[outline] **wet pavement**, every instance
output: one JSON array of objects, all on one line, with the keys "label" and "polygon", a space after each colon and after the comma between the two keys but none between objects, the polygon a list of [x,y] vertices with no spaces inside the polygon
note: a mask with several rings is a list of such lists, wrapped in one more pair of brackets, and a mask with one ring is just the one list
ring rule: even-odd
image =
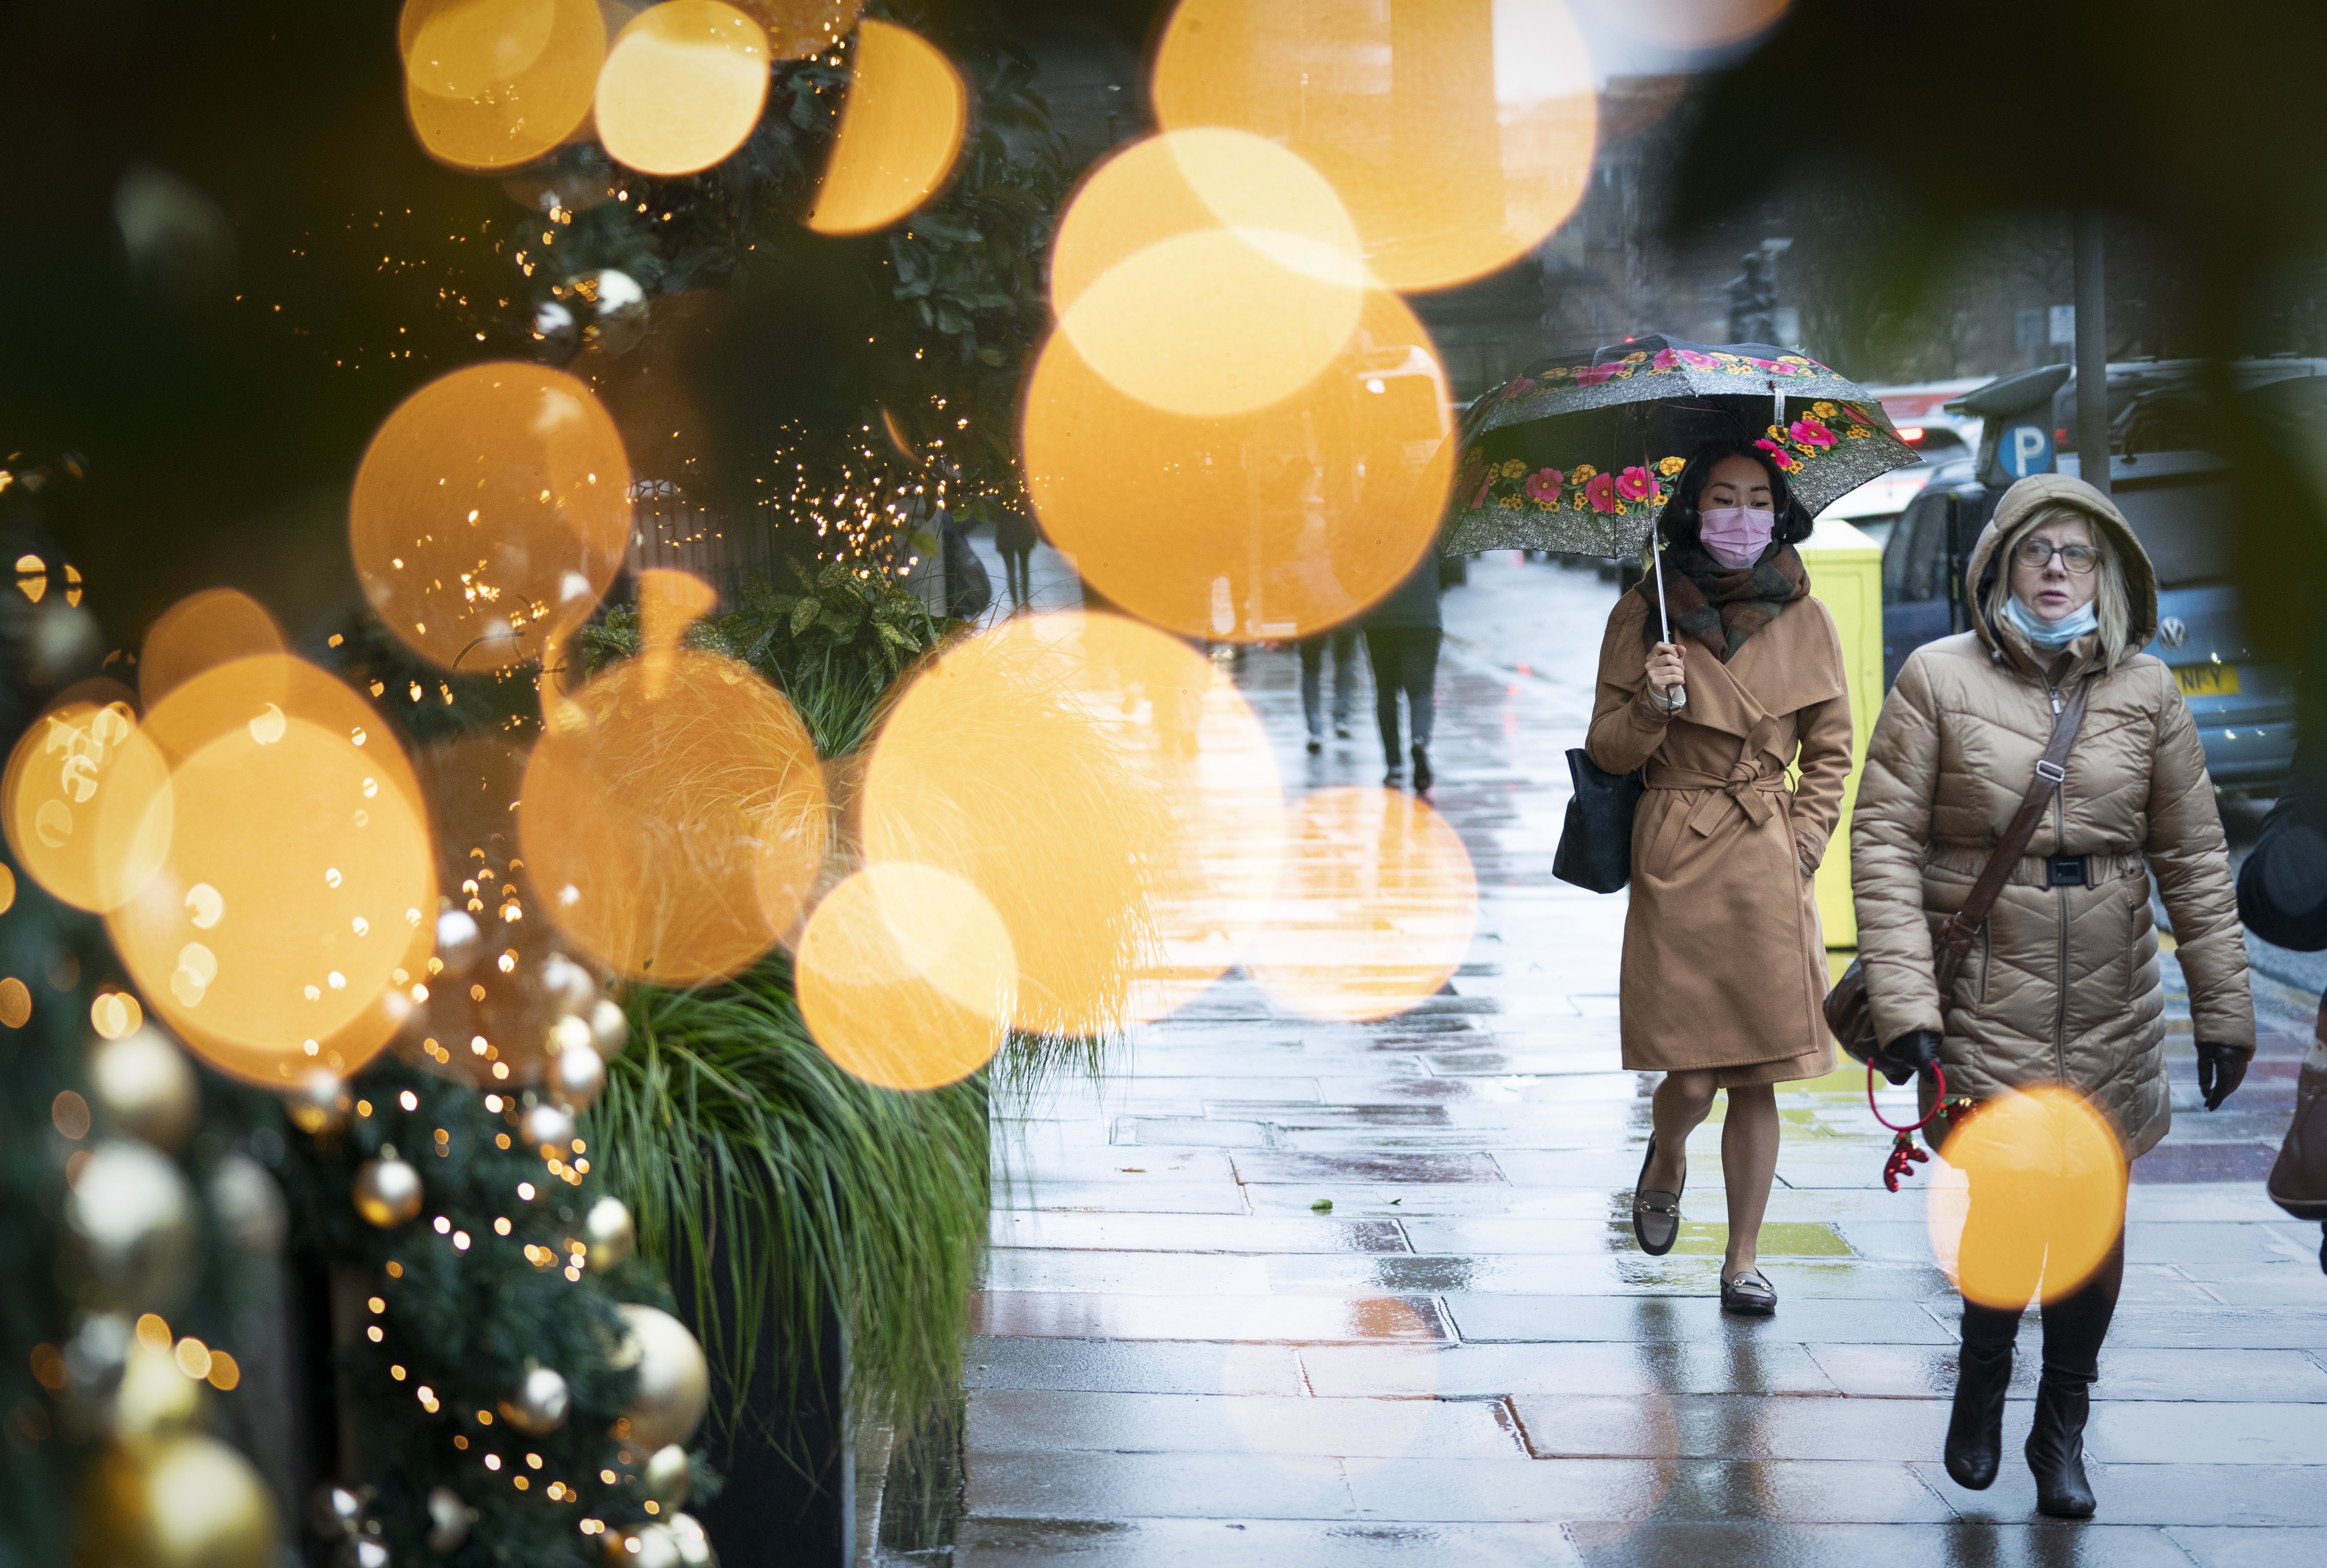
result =
[{"label": "wet pavement", "polygon": [[[2007,1423],[2007,1464],[1988,1493],[1957,1489],[1939,1465],[1958,1302],[1932,1256],[1925,1194],[1950,1175],[1934,1163],[1893,1196],[1878,1181],[1885,1148],[1855,1071],[1780,1088],[1787,1134],[1762,1253],[1782,1302],[1774,1321],[1723,1318],[1715,1301],[1724,1235],[1718,1126],[1692,1139],[1683,1239],[1664,1259],[1637,1253],[1626,1218],[1654,1080],[1621,1069],[1615,998],[1622,903],[1556,883],[1548,872],[1566,797],[1565,758],[1589,713],[1588,669],[1613,589],[1589,573],[1488,556],[1447,599],[1435,801],[1470,850],[1481,893],[1476,938],[1447,991],[1380,1023],[1322,1023],[1291,1013],[1238,974],[1137,1038],[1104,1082],[1067,1087],[999,1126],[1009,1168],[969,1350],[967,1507],[955,1558],[961,1564],[1726,1563],[2200,1564],[2210,1568],[2327,1561],[2327,1298],[2316,1227],[2290,1222],[2262,1196],[2260,1179],[2288,1115],[2313,997],[2263,983],[2264,1054],[2229,1108],[2198,1113],[2186,1022],[2173,1041],[2177,1120],[2166,1144],[2135,1167],[2126,1287],[2087,1439],[2100,1517],[2088,1526],[2040,1522],[2018,1447],[2032,1414],[2034,1313]],[[1238,668],[1291,790],[1379,780],[1369,692],[1359,696],[1355,739],[1304,757],[1294,655],[1255,651]],[[1046,550],[1036,558],[1037,601],[1068,598],[1072,583]]]}]

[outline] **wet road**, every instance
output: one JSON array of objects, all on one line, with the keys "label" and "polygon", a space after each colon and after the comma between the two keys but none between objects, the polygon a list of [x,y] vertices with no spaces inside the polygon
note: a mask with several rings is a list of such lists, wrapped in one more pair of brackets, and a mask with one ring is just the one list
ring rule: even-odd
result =
[{"label": "wet road", "polygon": [[[1587,669],[1612,590],[1589,574],[1488,557],[1448,599],[1435,801],[1469,848],[1481,886],[1479,931],[1450,990],[1378,1024],[1320,1024],[1286,1013],[1235,976],[1137,1040],[1117,1075],[1032,1106],[1004,1126],[1014,1186],[998,1212],[969,1361],[967,1507],[955,1560],[964,1564],[1647,1563],[1928,1564],[2294,1564],[2327,1560],[2327,1299],[2316,1227],[2291,1223],[2262,1197],[2259,1179],[2292,1106],[2299,996],[2265,986],[2265,1052],[2230,1109],[2198,1115],[2186,1031],[2174,1043],[2177,1123],[2166,1144],[2135,1167],[2126,1287],[2087,1440],[2101,1517],[2090,1526],[2039,1523],[2018,1445],[2031,1417],[2034,1313],[1997,1487],[1981,1495],[1956,1489],[1939,1466],[1957,1305],[1925,1229],[1927,1173],[1893,1196],[1878,1182],[1885,1145],[1853,1072],[1782,1089],[1787,1134],[1762,1257],[1783,1300],[1773,1321],[1724,1320],[1714,1299],[1724,1238],[1717,1126],[1692,1139],[1684,1239],[1662,1260],[1635,1251],[1625,1216],[1648,1126],[1648,1078],[1621,1070],[1614,1011],[1621,904],[1556,883],[1548,870],[1588,700]],[[1294,656],[1254,653],[1238,672],[1293,789],[1379,779],[1369,694],[1359,700],[1356,740],[1304,757]],[[1061,585],[1037,556],[1038,598]]]}]

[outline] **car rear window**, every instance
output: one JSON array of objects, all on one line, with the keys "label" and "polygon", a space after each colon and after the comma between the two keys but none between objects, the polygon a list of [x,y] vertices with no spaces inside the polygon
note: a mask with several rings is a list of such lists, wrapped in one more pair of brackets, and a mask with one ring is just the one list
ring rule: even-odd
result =
[{"label": "car rear window", "polygon": [[2201,479],[2194,482],[2115,488],[2112,499],[2126,517],[2152,560],[2162,590],[2229,580],[2234,570],[2236,508],[2231,486],[2219,479]]}]

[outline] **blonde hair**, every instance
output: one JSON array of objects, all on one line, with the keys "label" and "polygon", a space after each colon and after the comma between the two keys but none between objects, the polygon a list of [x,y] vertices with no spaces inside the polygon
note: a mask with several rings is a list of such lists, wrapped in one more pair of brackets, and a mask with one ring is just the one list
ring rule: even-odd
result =
[{"label": "blonde hair", "polygon": [[1991,630],[2003,624],[2005,601],[2011,595],[2012,553],[2029,537],[2045,526],[2074,521],[2084,525],[2099,556],[2094,607],[2103,668],[2112,667],[2122,659],[2131,638],[2130,598],[2119,554],[2106,527],[2089,512],[2073,505],[2056,503],[2039,508],[2012,528],[1997,544],[1994,578],[1983,607]]}]

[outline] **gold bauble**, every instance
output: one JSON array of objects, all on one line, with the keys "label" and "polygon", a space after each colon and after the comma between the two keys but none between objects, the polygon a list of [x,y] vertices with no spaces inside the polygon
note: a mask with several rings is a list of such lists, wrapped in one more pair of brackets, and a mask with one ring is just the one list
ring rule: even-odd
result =
[{"label": "gold bauble", "polygon": [[677,1545],[682,1568],[716,1568],[717,1559],[703,1526],[691,1515],[678,1514],[668,1520],[667,1526]]},{"label": "gold bauble", "polygon": [[657,1309],[636,1303],[622,1303],[619,1309],[628,1328],[614,1358],[616,1367],[637,1366],[640,1374],[637,1395],[615,1431],[639,1447],[655,1449],[687,1439],[701,1423],[708,1405],[708,1368],[703,1351],[693,1335],[677,1319]]},{"label": "gold bauble", "polygon": [[546,1145],[560,1157],[568,1153],[576,1131],[575,1118],[570,1113],[545,1100],[529,1107],[522,1115],[519,1125],[521,1141],[526,1146],[538,1148]]},{"label": "gold bauble", "polygon": [[545,1435],[564,1425],[570,1407],[570,1394],[565,1379],[556,1370],[530,1363],[517,1389],[499,1405],[500,1413],[509,1424],[528,1435]]},{"label": "gold bauble", "polygon": [[629,1024],[623,1009],[612,1000],[601,998],[590,1011],[590,1024],[594,1046],[602,1056],[610,1060],[621,1054],[629,1040]]},{"label": "gold bauble", "polygon": [[326,1483],[315,1489],[309,1500],[308,1519],[314,1533],[329,1541],[362,1533],[369,1509],[366,1497],[353,1489],[334,1483]]},{"label": "gold bauble", "polygon": [[375,1536],[362,1535],[343,1540],[331,1556],[331,1568],[391,1568],[392,1555],[385,1542]]},{"label": "gold bauble", "polygon": [[682,1568],[683,1560],[678,1540],[663,1524],[650,1523],[607,1534],[603,1550],[604,1563],[622,1568]]},{"label": "gold bauble", "polygon": [[98,1143],[72,1173],[64,1215],[107,1304],[129,1312],[171,1311],[192,1286],[199,1264],[198,1201],[177,1164],[143,1142],[110,1139]]},{"label": "gold bauble", "polygon": [[114,1402],[114,1431],[123,1438],[143,1438],[192,1424],[200,1413],[202,1401],[202,1385],[182,1371],[170,1349],[154,1349],[141,1340],[129,1345]]},{"label": "gold bauble", "polygon": [[562,955],[553,954],[543,962],[538,975],[540,985],[561,1015],[586,1015],[600,992],[596,977],[584,966]]},{"label": "gold bauble", "polygon": [[351,1102],[341,1079],[330,1072],[320,1069],[311,1074],[299,1087],[285,1096],[285,1111],[294,1126],[313,1137],[336,1132],[344,1126]]},{"label": "gold bauble", "polygon": [[97,1041],[89,1051],[88,1066],[92,1099],[116,1128],[173,1153],[181,1148],[200,1120],[201,1098],[197,1076],[180,1048],[150,1023],[120,1039]]},{"label": "gold bauble", "polygon": [[589,1022],[584,1016],[567,1015],[556,1019],[547,1030],[547,1051],[552,1059],[567,1050],[576,1049],[593,1049],[593,1037]]},{"label": "gold bauble", "polygon": [[431,1551],[443,1554],[454,1551],[464,1542],[479,1513],[451,1488],[440,1485],[431,1489],[425,1504],[432,1526],[423,1539]]},{"label": "gold bauble", "polygon": [[391,1228],[405,1224],[421,1213],[424,1196],[421,1176],[415,1167],[399,1158],[367,1160],[357,1171],[353,1185],[353,1204],[360,1217],[376,1227]]},{"label": "gold bauble", "polygon": [[[587,1110],[603,1090],[606,1081],[605,1062],[589,1042],[587,1025],[582,1027],[583,1042],[560,1050],[550,1059],[545,1087],[553,1103],[577,1114]],[[560,1022],[578,1023],[579,1020],[566,1020]]]},{"label": "gold bauble", "polygon": [[93,1466],[81,1496],[81,1536],[76,1558],[81,1568],[266,1568],[274,1562],[278,1528],[272,1497],[253,1466],[231,1447],[199,1433],[180,1433],[148,1441],[115,1444]]},{"label": "gold bauble", "polygon": [[640,1473],[640,1483],[644,1496],[657,1502],[666,1510],[676,1510],[687,1503],[691,1485],[691,1468],[687,1451],[681,1444],[674,1442],[661,1447],[650,1455]]},{"label": "gold bauble", "polygon": [[611,1195],[600,1198],[584,1216],[583,1238],[586,1244],[588,1266],[593,1272],[604,1273],[628,1261],[635,1252],[636,1236],[632,1215],[622,1200]]}]

